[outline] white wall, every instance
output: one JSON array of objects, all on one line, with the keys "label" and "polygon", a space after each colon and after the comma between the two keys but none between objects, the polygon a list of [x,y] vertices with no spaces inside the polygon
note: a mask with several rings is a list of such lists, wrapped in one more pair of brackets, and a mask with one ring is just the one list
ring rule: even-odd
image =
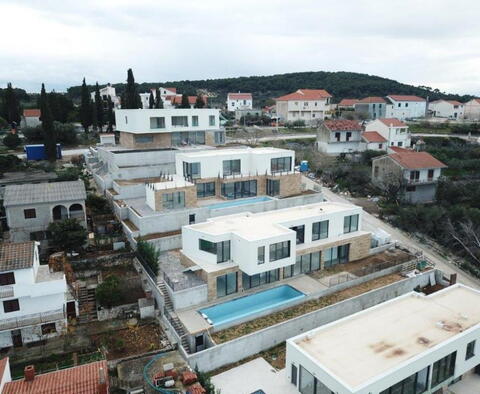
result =
[{"label": "white wall", "polygon": [[395,101],[389,97],[393,104],[387,104],[386,109],[386,118],[397,118],[401,120],[413,118],[424,118],[426,115],[426,101]]},{"label": "white wall", "polygon": [[411,141],[411,135],[408,126],[395,127],[385,124],[378,119],[368,123],[365,128],[365,131],[377,131],[383,137],[388,140],[388,146],[400,146],[406,148],[410,147]]},{"label": "white wall", "polygon": [[433,102],[429,103],[429,110],[433,112],[433,117],[438,117],[454,119],[462,119],[464,115],[464,106],[462,105],[458,106],[443,100]]},{"label": "white wall", "polygon": [[244,99],[230,99],[230,97],[227,101],[227,110],[232,112],[239,109],[252,109],[252,100],[250,99],[242,100]]},{"label": "white wall", "polygon": [[464,117],[469,119],[470,120],[479,120],[480,118],[480,104],[479,99],[473,99],[464,104],[464,109],[465,109],[464,113]]}]

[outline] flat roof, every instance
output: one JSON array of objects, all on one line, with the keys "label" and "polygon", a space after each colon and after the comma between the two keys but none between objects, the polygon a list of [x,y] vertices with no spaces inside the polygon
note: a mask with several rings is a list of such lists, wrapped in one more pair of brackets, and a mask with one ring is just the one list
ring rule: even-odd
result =
[{"label": "flat roof", "polygon": [[331,202],[320,202],[306,205],[259,213],[244,212],[239,214],[229,215],[207,219],[207,222],[187,226],[193,229],[212,235],[219,235],[227,233],[234,233],[248,240],[254,240],[268,238],[274,236],[288,233],[293,231],[283,226],[282,227],[281,223],[327,214],[361,208],[350,204]]},{"label": "flat roof", "polygon": [[264,154],[281,153],[290,154],[294,151],[285,149],[270,147],[253,148],[241,146],[237,148],[225,148],[212,150],[208,150],[195,152],[189,152],[183,153],[183,156],[190,158],[199,158],[209,156],[228,156],[234,154],[248,153],[253,154]]},{"label": "flat roof", "polygon": [[466,330],[480,323],[480,292],[458,284],[427,296],[416,292],[412,292],[301,335],[291,341],[313,359],[319,366],[351,388],[361,386],[393,369],[397,368],[411,359],[427,352],[434,347],[447,341]]}]

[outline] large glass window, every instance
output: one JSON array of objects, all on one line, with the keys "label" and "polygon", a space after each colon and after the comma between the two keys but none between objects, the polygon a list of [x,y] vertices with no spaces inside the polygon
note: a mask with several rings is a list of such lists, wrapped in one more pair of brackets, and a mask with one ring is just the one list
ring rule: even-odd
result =
[{"label": "large glass window", "polygon": [[201,163],[197,162],[193,163],[183,162],[183,176],[187,178],[193,178],[191,179],[200,178],[201,176]]},{"label": "large glass window", "polygon": [[175,209],[184,208],[185,206],[185,192],[181,191],[183,192],[164,193],[162,196],[162,205],[164,209]]},{"label": "large glass window", "polygon": [[233,272],[235,273],[230,273],[222,276],[218,276],[216,280],[217,284],[217,297],[222,297],[227,295],[232,294],[237,292],[237,272]]},{"label": "large glass window", "polygon": [[265,260],[265,246],[259,246],[257,250],[257,264],[264,264]]},{"label": "large glass window", "polygon": [[241,170],[241,163],[240,159],[235,159],[237,160],[224,160],[223,163],[223,176],[227,176],[231,175],[240,174]]},{"label": "large glass window", "polygon": [[296,257],[296,264],[284,267],[284,278],[288,278],[302,273],[306,273],[318,270],[321,268],[321,251],[311,253],[299,256]]},{"label": "large glass window", "polygon": [[475,345],[476,341],[474,340],[467,344],[466,354],[466,358],[465,359],[467,360],[473,357],[474,357],[475,353]]},{"label": "large glass window", "polygon": [[257,195],[257,180],[251,180],[249,181],[243,181],[226,183],[222,184],[221,194],[228,199],[235,199],[239,198],[252,197]]},{"label": "large glass window", "polygon": [[285,242],[274,243],[276,244],[271,244],[269,247],[269,255],[270,253],[269,260],[270,262],[278,260],[285,258],[290,257],[290,241],[283,241]]},{"label": "large glass window", "polygon": [[221,131],[217,131],[219,132],[214,132],[214,140],[215,144],[224,144],[225,142],[225,133]]},{"label": "large glass window", "polygon": [[454,375],[456,356],[456,352],[454,352],[439,360],[433,364],[432,375],[432,382],[431,387],[433,388],[446,380]]},{"label": "large glass window", "polygon": [[305,225],[298,225],[300,226],[296,226],[289,228],[292,230],[296,232],[296,244],[303,244],[304,242],[305,229]]},{"label": "large glass window", "polygon": [[380,394],[420,394],[424,393],[427,389],[428,383],[429,367],[427,367],[422,370],[418,372],[395,384],[387,389],[382,391]]},{"label": "large glass window", "polygon": [[280,194],[280,180],[268,179],[267,178],[266,189],[267,195],[272,196],[276,196]]},{"label": "large glass window", "polygon": [[197,145],[201,145],[205,144],[205,131],[193,131],[191,132],[172,132],[172,145],[176,146],[177,145],[187,145],[192,144]]},{"label": "large glass window", "polygon": [[353,232],[358,230],[358,226],[359,216],[358,214],[354,215],[346,216],[344,218],[344,233],[348,233]]},{"label": "large glass window", "polygon": [[320,239],[324,239],[328,238],[329,223],[328,219],[324,221],[318,222],[313,223],[312,228],[312,241],[318,240]]},{"label": "large glass window", "polygon": [[292,163],[292,158],[290,157],[282,157],[280,158],[272,158],[271,161],[271,171],[272,173],[279,172],[286,172],[291,171]]},{"label": "large glass window", "polygon": [[134,135],[135,143],[153,143],[153,135]]},{"label": "large glass window", "polygon": [[188,116],[173,116],[171,117],[172,127],[188,127]]},{"label": "large glass window", "polygon": [[264,272],[250,276],[245,273],[242,274],[242,285],[244,289],[248,289],[252,288],[269,283],[272,283],[279,280],[279,269],[275,269],[268,271]]},{"label": "large glass window", "polygon": [[300,366],[300,379],[299,390],[301,394],[315,394],[315,379],[313,375],[307,370],[302,366]]},{"label": "large glass window", "polygon": [[347,263],[349,259],[349,244],[345,244],[347,245],[342,245],[337,247],[333,247],[325,250],[324,267],[327,268],[335,265],[341,263]]},{"label": "large glass window", "polygon": [[150,120],[150,128],[153,129],[161,129],[165,128],[165,118],[163,117],[151,117]]},{"label": "large glass window", "polygon": [[206,252],[217,255],[217,263],[228,261],[230,258],[230,241],[224,241],[216,243],[201,239],[199,239],[199,249]]},{"label": "large glass window", "polygon": [[215,196],[215,182],[209,182],[205,183],[198,183],[196,184],[197,192],[197,197],[200,198]]}]

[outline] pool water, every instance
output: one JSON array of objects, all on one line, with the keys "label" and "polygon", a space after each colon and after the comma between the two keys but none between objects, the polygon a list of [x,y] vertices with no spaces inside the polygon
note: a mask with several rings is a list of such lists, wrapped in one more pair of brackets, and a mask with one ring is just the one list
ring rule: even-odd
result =
[{"label": "pool water", "polygon": [[230,201],[208,205],[207,204],[207,208],[212,209],[218,209],[231,207],[244,205],[256,203],[269,201],[273,199],[271,198],[266,196],[262,196],[260,197],[250,198],[246,199],[242,199]]},{"label": "pool water", "polygon": [[216,326],[234,321],[252,314],[271,309],[298,299],[305,297],[305,294],[288,285],[284,285],[247,296],[242,297],[206,308],[199,310],[200,313],[206,315],[209,320]]}]

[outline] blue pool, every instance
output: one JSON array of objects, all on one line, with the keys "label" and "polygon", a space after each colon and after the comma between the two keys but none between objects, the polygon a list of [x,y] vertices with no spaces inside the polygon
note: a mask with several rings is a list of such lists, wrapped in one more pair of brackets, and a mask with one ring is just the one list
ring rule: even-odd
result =
[{"label": "blue pool", "polygon": [[206,315],[212,322],[214,326],[232,322],[241,318],[282,305],[295,300],[305,297],[305,294],[288,285],[284,285],[247,296],[242,297],[220,304],[199,310],[200,313]]},{"label": "blue pool", "polygon": [[266,196],[262,196],[260,197],[250,198],[246,199],[234,200],[226,202],[213,204],[207,206],[207,208],[212,209],[218,209],[225,208],[250,204],[269,201],[273,199],[271,198]]}]

